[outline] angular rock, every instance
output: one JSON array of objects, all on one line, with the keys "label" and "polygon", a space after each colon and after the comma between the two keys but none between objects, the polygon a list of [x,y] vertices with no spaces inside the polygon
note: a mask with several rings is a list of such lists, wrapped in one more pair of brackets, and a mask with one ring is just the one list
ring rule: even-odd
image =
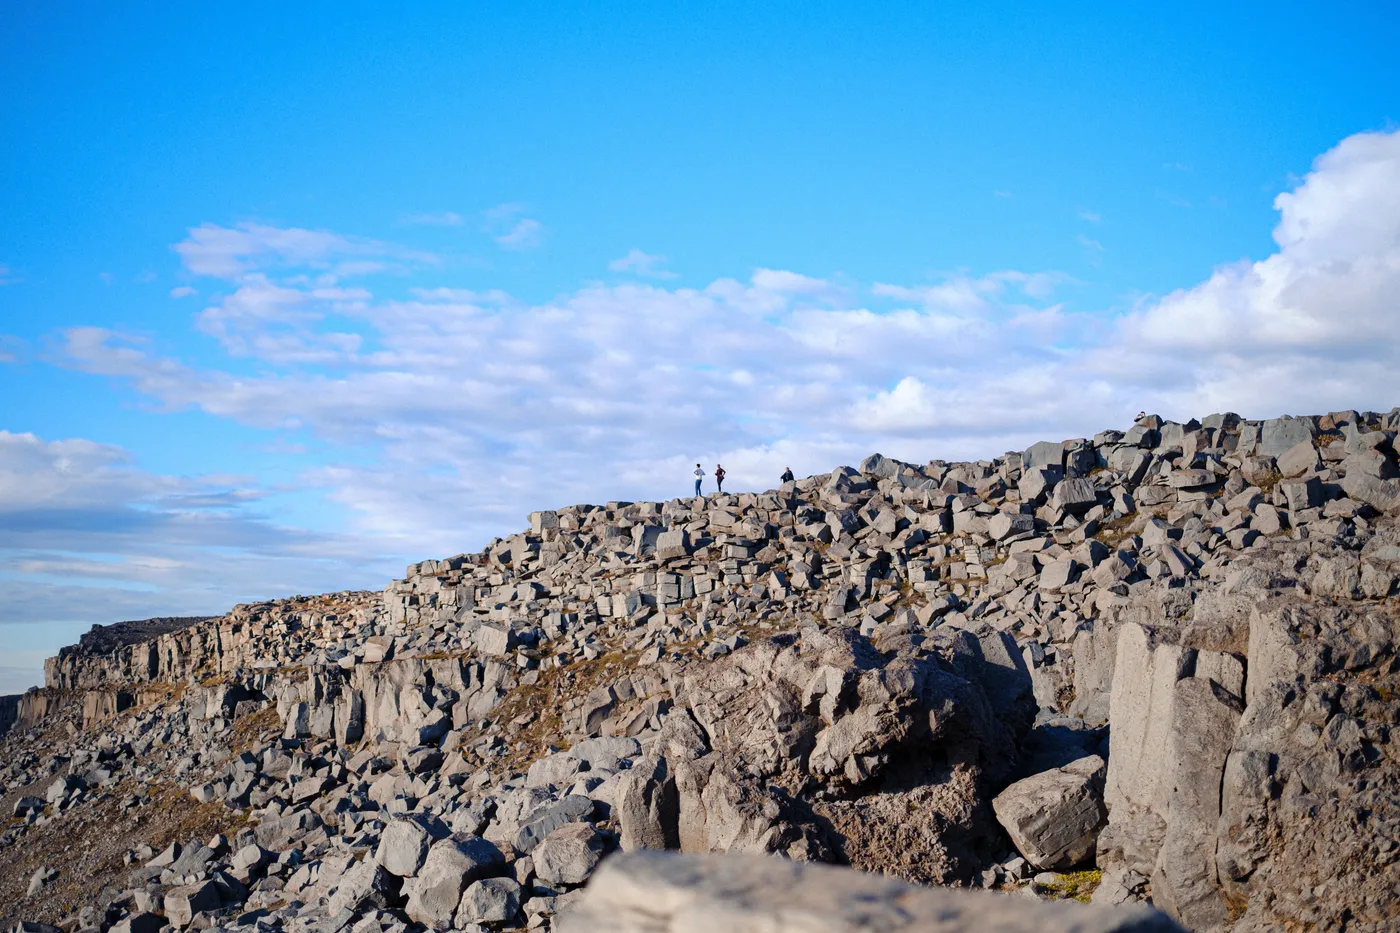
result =
[{"label": "angular rock", "polygon": [[442,839],[432,845],[422,867],[412,879],[403,885],[407,896],[405,911],[411,919],[433,929],[444,930],[451,928],[464,890],[468,884],[504,869],[504,857],[498,848],[479,836]]},{"label": "angular rock", "polygon": [[551,885],[579,885],[586,881],[602,858],[606,845],[607,837],[591,823],[571,823],[553,831],[531,853],[537,877]]},{"label": "angular rock", "polygon": [[375,862],[393,874],[403,878],[415,876],[426,860],[432,839],[428,829],[417,820],[410,818],[399,818],[390,821],[382,833],[375,855]]},{"label": "angular rock", "polygon": [[1020,853],[1037,869],[1063,871],[1083,863],[1094,853],[1099,831],[1106,821],[1107,813],[1103,800],[1103,782],[1106,775],[1106,763],[1097,756],[1087,756],[1060,768],[1034,775],[1010,785],[993,800],[994,812]]},{"label": "angular rock", "polygon": [[477,881],[468,886],[462,896],[456,916],[457,927],[467,929],[469,924],[485,924],[495,926],[508,923],[518,915],[522,901],[521,887],[514,878],[496,877]]},{"label": "angular rock", "polygon": [[217,888],[211,880],[200,884],[173,888],[164,894],[164,913],[172,925],[178,927],[188,926],[195,915],[201,912],[219,910],[221,902]]},{"label": "angular rock", "polygon": [[678,849],[680,845],[678,832],[679,806],[676,785],[664,758],[645,758],[621,776],[615,793],[613,810],[621,830],[621,847],[627,851],[643,848]]}]

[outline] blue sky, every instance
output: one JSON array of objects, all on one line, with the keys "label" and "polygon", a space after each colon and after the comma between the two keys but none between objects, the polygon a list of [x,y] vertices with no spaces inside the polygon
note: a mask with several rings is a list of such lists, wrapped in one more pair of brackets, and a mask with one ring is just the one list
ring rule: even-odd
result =
[{"label": "blue sky", "polygon": [[533,507],[683,493],[693,461],[724,462],[735,484],[766,488],[784,466],[813,473],[877,450],[910,459],[993,455],[1036,439],[1087,435],[1150,407],[1180,419],[1227,407],[1251,416],[1394,404],[1400,257],[1400,16],[1390,4],[1177,4],[1146,11],[1118,4],[1074,20],[1043,4],[630,4],[196,5],[12,5],[0,24],[0,693],[35,683],[40,659],[93,623],[171,613],[218,612],[241,600],[384,583],[409,560],[467,550],[518,528]]}]

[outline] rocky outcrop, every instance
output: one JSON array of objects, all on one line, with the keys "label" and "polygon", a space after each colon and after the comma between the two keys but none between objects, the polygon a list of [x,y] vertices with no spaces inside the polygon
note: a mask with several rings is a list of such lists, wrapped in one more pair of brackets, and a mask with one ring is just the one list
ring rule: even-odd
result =
[{"label": "rocky outcrop", "polygon": [[[1191,929],[1388,928],[1398,909],[1387,880],[1397,858],[1396,625],[1400,506],[1392,507],[1400,410],[1252,422],[1225,414],[1177,425],[1151,416],[1120,430],[968,463],[905,464],[880,456],[762,493],[564,508],[531,514],[528,529],[473,553],[416,563],[380,594],[352,592],[241,606],[221,618],[91,639],[48,663],[49,686],[20,698],[0,762],[4,807],[16,817],[0,840],[22,870],[0,888],[30,919],[63,919],[71,932],[179,918],[198,928],[246,922],[308,930],[550,926],[598,868],[649,849],[785,856],[790,862],[838,861],[909,881],[1078,897],[1110,904],[1147,900]],[[125,839],[125,853],[92,863],[88,887],[33,847],[90,827],[108,819],[86,849]],[[152,829],[186,806],[172,825],[221,827],[166,840]],[[53,914],[103,891],[101,913]],[[682,869],[699,889],[732,869]],[[886,879],[889,898],[932,905]],[[738,907],[768,917],[763,901],[743,893]],[[794,886],[814,875],[788,866]]]}]

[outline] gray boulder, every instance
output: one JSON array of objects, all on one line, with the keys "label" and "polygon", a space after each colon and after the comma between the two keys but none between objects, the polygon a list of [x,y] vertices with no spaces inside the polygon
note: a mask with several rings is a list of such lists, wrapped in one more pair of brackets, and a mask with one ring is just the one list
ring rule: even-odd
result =
[{"label": "gray boulder", "polygon": [[432,845],[424,862],[416,877],[405,883],[404,889],[407,894],[406,912],[410,918],[433,929],[443,930],[451,928],[465,887],[470,883],[497,872],[504,867],[504,857],[498,848],[488,841],[476,836],[440,840]]},{"label": "gray boulder", "polygon": [[537,876],[549,885],[579,885],[587,880],[601,859],[606,847],[607,837],[590,823],[572,823],[555,830],[533,851],[532,856]]},{"label": "gray boulder", "polygon": [[620,776],[614,799],[614,814],[621,828],[621,847],[629,851],[640,848],[679,849],[678,824],[678,801],[676,785],[664,758],[646,758]]},{"label": "gray boulder", "polygon": [[207,911],[214,911],[219,909],[221,902],[217,888],[211,880],[199,884],[174,888],[166,892],[163,902],[165,915],[172,925],[179,927],[188,926],[196,914]]},{"label": "gray boulder", "polygon": [[476,881],[467,887],[461,898],[455,920],[458,928],[467,929],[469,924],[486,924],[494,926],[510,923],[518,914],[522,903],[521,887],[515,879],[506,877],[495,877]]},{"label": "gray boulder", "polygon": [[1081,864],[1094,853],[1099,831],[1106,821],[1107,813],[1103,800],[1103,784],[1107,766],[1102,758],[1092,755],[1077,760],[1061,768],[1046,771],[1013,783],[993,800],[993,810],[1019,852],[1036,868],[1042,870],[1065,870]]},{"label": "gray boulder", "polygon": [[594,878],[573,910],[558,916],[558,933],[679,933],[683,931],[740,930],[773,933],[1091,933],[1180,933],[1181,928],[1164,915],[1145,907],[1104,908],[954,889],[916,887],[895,879],[837,867],[761,857],[716,854],[697,856],[649,851],[619,855],[609,860]]},{"label": "gray boulder", "polygon": [[375,855],[375,861],[397,877],[410,877],[415,876],[426,860],[432,839],[428,830],[420,821],[410,818],[393,819],[382,833]]}]

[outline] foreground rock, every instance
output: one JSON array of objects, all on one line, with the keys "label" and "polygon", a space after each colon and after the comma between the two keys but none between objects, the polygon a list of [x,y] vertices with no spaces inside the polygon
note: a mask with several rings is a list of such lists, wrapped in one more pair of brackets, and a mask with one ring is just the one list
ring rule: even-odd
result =
[{"label": "foreground rock", "polygon": [[916,887],[891,879],[833,867],[799,864],[779,859],[750,856],[694,856],[648,853],[615,857],[594,878],[577,907],[559,918],[559,933],[688,933],[705,930],[761,930],[767,933],[1017,933],[1180,933],[1181,928],[1158,912],[1143,907],[1108,909],[1071,904],[1050,905],[1003,895]]}]

